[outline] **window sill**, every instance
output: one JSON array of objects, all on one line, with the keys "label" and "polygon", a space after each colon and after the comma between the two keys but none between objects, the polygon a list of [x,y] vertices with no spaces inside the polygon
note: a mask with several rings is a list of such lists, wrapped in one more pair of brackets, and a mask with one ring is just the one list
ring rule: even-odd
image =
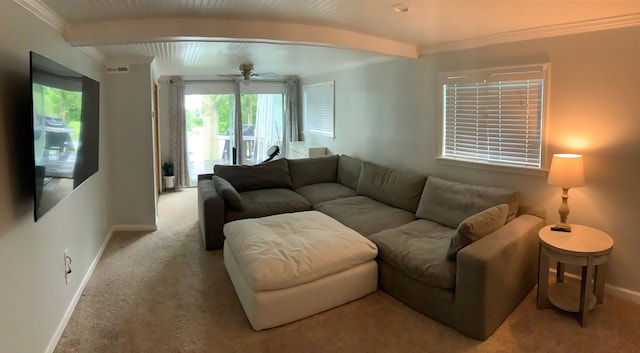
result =
[{"label": "window sill", "polygon": [[309,135],[316,136],[320,137],[327,138],[335,139],[335,133],[322,132],[310,130],[304,130],[303,133],[303,135]]},{"label": "window sill", "polygon": [[476,169],[505,173],[539,176],[546,177],[548,170],[537,168],[532,168],[512,166],[497,164],[480,163],[468,160],[456,159],[440,156],[434,158],[440,163],[453,166]]}]

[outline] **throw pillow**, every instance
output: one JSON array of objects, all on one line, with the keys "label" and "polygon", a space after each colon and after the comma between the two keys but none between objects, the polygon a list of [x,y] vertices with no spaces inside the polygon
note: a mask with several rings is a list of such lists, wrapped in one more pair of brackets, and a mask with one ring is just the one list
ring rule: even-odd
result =
[{"label": "throw pillow", "polygon": [[214,175],[212,178],[215,187],[217,191],[222,197],[226,203],[227,203],[234,209],[238,211],[243,211],[244,209],[241,198],[239,194],[233,186],[225,179]]},{"label": "throw pillow", "polygon": [[452,261],[455,261],[459,250],[479,239],[496,230],[506,223],[507,216],[509,208],[507,204],[501,204],[478,213],[464,220],[458,227],[455,234],[451,239],[449,248],[447,252],[447,258]]}]

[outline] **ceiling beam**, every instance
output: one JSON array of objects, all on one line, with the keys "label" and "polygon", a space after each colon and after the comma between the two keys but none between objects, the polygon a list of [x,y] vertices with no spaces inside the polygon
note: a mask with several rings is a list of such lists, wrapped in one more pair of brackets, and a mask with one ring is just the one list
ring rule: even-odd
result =
[{"label": "ceiling beam", "polygon": [[146,20],[77,24],[70,25],[65,29],[64,38],[70,45],[79,47],[88,46],[174,41],[252,42],[258,43],[296,44],[359,50],[398,57],[417,58],[418,52],[415,45],[345,30],[324,27],[273,22],[257,21],[185,19],[156,19]]}]

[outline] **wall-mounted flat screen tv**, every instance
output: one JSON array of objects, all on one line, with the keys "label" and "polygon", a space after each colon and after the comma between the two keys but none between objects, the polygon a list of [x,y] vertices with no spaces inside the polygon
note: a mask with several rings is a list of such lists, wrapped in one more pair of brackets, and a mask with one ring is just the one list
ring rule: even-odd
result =
[{"label": "wall-mounted flat screen tv", "polygon": [[33,139],[34,163],[34,183],[35,187],[34,198],[34,217],[36,221],[61,201],[89,177],[98,171],[99,145],[99,106],[100,86],[98,82],[31,51],[30,56],[30,70],[32,91]]}]

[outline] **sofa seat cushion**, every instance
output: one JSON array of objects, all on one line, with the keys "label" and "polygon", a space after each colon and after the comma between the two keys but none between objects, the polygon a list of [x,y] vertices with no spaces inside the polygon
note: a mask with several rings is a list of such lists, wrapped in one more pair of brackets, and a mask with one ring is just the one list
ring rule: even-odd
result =
[{"label": "sofa seat cushion", "polygon": [[356,191],[348,187],[338,183],[317,183],[319,184],[306,185],[293,190],[300,194],[308,200],[314,205],[323,202],[338,199],[356,196]]},{"label": "sofa seat cushion", "polygon": [[427,219],[456,229],[462,221],[488,208],[502,204],[508,204],[507,224],[517,216],[519,200],[518,192],[508,189],[493,187],[465,184],[429,176],[423,191],[416,214],[417,218]]},{"label": "sofa seat cushion", "polygon": [[384,230],[369,237],[377,246],[379,259],[419,281],[439,288],[450,289],[454,288],[456,277],[456,262],[448,261],[447,256],[451,237],[455,234],[456,230],[428,220],[420,219],[393,229]]},{"label": "sofa seat cushion", "polygon": [[311,203],[305,198],[291,190],[281,188],[254,190],[240,193],[244,207],[243,211],[228,209],[225,215],[225,222],[229,222],[240,219],[261,217],[266,216],[283,213],[288,213],[302,211],[306,211],[311,209]]},{"label": "sofa seat cushion", "polygon": [[415,217],[413,213],[397,208],[395,208],[365,196],[356,196],[352,197],[328,201],[314,205],[314,209],[322,212],[332,217],[347,226],[365,236],[368,236],[383,230],[397,227],[404,224],[414,221]]}]

